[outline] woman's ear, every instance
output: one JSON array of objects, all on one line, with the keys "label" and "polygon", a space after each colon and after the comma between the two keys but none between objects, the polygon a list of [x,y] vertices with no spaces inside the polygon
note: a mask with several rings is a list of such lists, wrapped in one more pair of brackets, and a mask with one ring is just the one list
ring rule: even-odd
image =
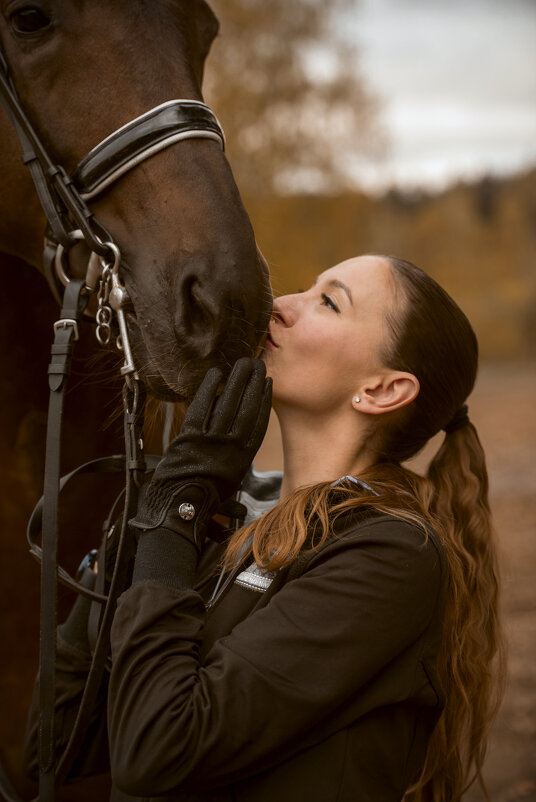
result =
[{"label": "woman's ear", "polygon": [[381,414],[396,410],[412,402],[418,394],[420,389],[419,381],[413,374],[399,371],[392,371],[382,376],[377,376],[372,380],[361,387],[353,398],[353,406],[360,411],[369,414]]}]

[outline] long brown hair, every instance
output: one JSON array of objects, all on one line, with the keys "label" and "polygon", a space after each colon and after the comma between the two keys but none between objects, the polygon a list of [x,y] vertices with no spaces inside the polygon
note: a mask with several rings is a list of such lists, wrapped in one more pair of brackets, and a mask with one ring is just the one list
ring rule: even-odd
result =
[{"label": "long brown hair", "polygon": [[317,548],[332,535],[337,518],[366,507],[431,526],[439,533],[447,555],[450,575],[442,643],[437,664],[447,703],[429,742],[422,772],[405,796],[405,802],[455,802],[476,778],[485,792],[482,769],[489,728],[501,700],[505,673],[505,645],[499,618],[499,586],[497,552],[488,499],[488,481],[484,455],[475,427],[470,423],[447,434],[423,477],[400,464],[415,455],[431,437],[448,425],[473,388],[477,370],[478,352],[476,337],[466,317],[452,299],[432,278],[408,261],[387,256],[395,286],[395,305],[385,313],[391,336],[383,357],[387,367],[412,373],[419,379],[420,393],[410,405],[379,417],[366,445],[375,455],[375,464],[359,477],[374,488],[376,496],[350,486],[332,488],[330,481],[298,489],[261,518],[233,535],[225,555],[228,566],[249,552],[261,566],[273,571],[291,562],[304,548]]}]

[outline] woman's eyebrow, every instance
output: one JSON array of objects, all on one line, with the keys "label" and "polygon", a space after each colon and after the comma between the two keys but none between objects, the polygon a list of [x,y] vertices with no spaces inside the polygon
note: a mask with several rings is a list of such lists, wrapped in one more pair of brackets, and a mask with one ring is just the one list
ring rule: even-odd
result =
[{"label": "woman's eyebrow", "polygon": [[[341,281],[337,279],[332,279],[327,282],[327,286],[336,287],[342,289],[346,294],[348,298],[351,305],[353,305],[353,299],[352,294],[350,288],[346,284]],[[314,286],[317,284],[318,278],[317,276],[314,280],[313,285]]]}]

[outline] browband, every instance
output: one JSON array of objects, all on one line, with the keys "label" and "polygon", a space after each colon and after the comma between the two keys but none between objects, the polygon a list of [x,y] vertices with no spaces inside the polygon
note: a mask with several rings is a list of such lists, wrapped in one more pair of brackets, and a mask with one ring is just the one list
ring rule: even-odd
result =
[{"label": "browband", "polygon": [[206,138],[218,141],[224,150],[225,146],[224,133],[218,120],[209,107],[199,101],[189,100],[170,100],[152,109],[118,129],[100,143],[77,165],[71,177],[84,200],[92,199],[121,176],[145,159],[176,142],[190,138]]}]

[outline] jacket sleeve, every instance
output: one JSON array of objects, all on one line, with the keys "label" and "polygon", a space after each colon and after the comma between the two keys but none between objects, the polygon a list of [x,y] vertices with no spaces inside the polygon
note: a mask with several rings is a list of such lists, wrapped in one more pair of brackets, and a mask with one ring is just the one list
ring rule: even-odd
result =
[{"label": "jacket sleeve", "polygon": [[216,642],[201,666],[198,655],[204,619],[204,605],[196,592],[176,590],[153,582],[141,583],[121,596],[112,631],[112,669],[109,694],[109,731],[113,779],[120,789],[131,794],[163,795],[178,787],[210,788],[244,779],[270,767],[326,737],[330,718],[359,694],[370,680],[419,638],[428,626],[441,593],[443,567],[436,546],[419,528],[391,519],[380,522],[373,520],[315,552],[305,573],[283,586],[266,605],[238,624],[228,636]]}]

